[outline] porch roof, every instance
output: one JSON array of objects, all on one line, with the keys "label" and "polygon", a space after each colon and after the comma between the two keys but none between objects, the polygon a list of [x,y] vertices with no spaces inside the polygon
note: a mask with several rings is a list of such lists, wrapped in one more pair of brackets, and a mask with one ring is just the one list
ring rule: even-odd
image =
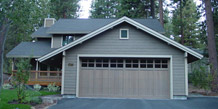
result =
[{"label": "porch roof", "polygon": [[46,41],[39,41],[37,42],[23,42],[18,45],[9,52],[6,56],[6,57],[15,58],[25,58],[29,57],[34,58],[38,58],[50,52],[51,52],[57,48],[51,48],[51,46],[50,42]]}]

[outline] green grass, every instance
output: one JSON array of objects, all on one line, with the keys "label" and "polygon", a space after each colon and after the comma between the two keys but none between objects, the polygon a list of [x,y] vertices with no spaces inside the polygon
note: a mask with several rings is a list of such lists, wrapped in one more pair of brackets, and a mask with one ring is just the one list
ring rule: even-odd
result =
[{"label": "green grass", "polygon": [[[8,101],[12,101],[12,100],[16,99],[17,95],[16,94],[16,90],[3,90],[5,89],[1,90],[0,97],[0,109],[30,109],[31,107],[31,105],[25,104],[8,104]],[[59,94],[59,92],[55,92],[41,91],[37,92],[39,91],[28,91],[26,92],[32,96],[41,96],[50,95]]]}]

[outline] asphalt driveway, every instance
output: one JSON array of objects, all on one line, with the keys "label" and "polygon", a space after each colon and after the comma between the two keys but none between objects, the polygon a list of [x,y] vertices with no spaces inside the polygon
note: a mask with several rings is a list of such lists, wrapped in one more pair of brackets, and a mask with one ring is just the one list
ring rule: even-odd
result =
[{"label": "asphalt driveway", "polygon": [[63,99],[59,101],[58,101],[57,105],[55,105],[49,108],[50,109],[218,109],[218,98],[212,98],[198,97],[200,98],[195,97],[193,98],[188,98],[188,100],[153,100],[133,99],[87,99],[83,98],[67,99]]}]

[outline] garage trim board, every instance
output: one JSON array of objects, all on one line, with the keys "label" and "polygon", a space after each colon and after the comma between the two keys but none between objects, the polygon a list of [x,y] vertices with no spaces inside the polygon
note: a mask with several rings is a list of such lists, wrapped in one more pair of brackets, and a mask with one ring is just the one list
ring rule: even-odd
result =
[{"label": "garage trim board", "polygon": [[78,54],[77,57],[77,80],[75,81],[77,81],[76,85],[77,83],[76,88],[76,97],[79,97],[79,78],[80,74],[79,76],[80,68],[80,58],[86,57],[91,58],[168,58],[169,60],[169,64],[170,70],[169,68],[170,74],[170,99],[173,99],[173,74],[172,65],[173,65],[172,61],[173,63],[172,59],[172,55],[119,55],[113,54],[115,55],[101,54]]}]

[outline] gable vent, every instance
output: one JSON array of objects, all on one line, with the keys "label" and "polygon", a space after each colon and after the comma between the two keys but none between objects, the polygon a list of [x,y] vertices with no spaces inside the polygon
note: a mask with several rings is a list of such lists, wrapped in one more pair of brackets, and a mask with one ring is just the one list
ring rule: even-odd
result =
[{"label": "gable vent", "polygon": [[44,23],[44,27],[51,27],[55,22],[56,21],[55,18],[45,18]]}]

